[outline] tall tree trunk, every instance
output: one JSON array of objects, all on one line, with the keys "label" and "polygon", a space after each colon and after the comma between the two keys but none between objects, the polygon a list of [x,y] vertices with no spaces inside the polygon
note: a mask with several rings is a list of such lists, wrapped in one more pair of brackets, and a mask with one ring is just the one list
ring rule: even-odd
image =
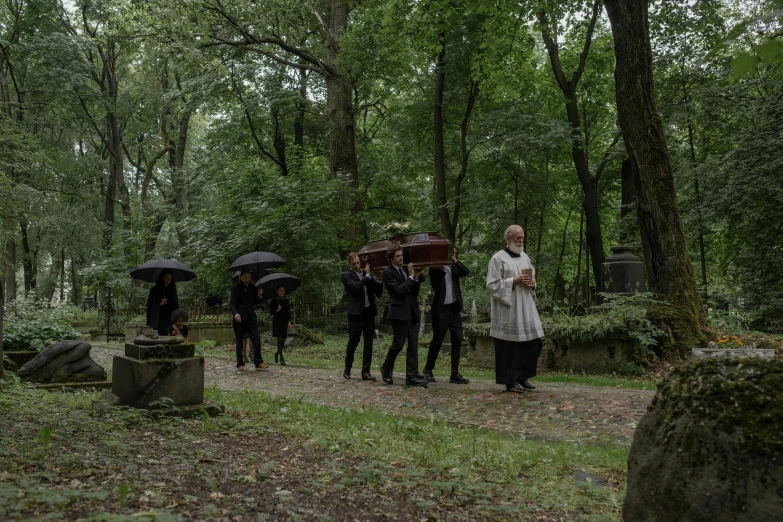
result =
[{"label": "tall tree trunk", "polygon": [[576,305],[579,293],[581,278],[582,255],[584,242],[583,238],[585,217],[584,206],[582,206],[580,217],[580,224],[578,244],[577,269],[576,278],[574,284],[574,289],[572,301],[572,306]]},{"label": "tall tree trunk", "polygon": [[70,287],[71,285],[70,299],[72,304],[77,306],[80,304],[82,291],[81,283],[79,279],[76,259],[73,257],[73,253],[71,250],[70,275]]},{"label": "tall tree trunk", "polygon": [[539,12],[538,17],[542,30],[542,37],[547,50],[555,79],[566,100],[565,106],[567,117],[571,131],[571,149],[574,166],[584,194],[583,204],[587,246],[591,255],[594,279],[600,282],[602,266],[605,259],[599,210],[598,187],[600,172],[596,169],[596,175],[591,175],[585,142],[587,135],[583,136],[578,104],[577,88],[585,67],[592,41],[592,36],[600,10],[600,0],[594,0],[583,47],[576,70],[572,73],[571,78],[567,78],[560,63],[559,46],[555,30],[557,21],[550,19],[551,15],[543,10]]},{"label": "tall tree trunk", "polygon": [[446,176],[443,109],[443,98],[445,87],[445,68],[446,50],[445,33],[442,29],[438,35],[438,39],[440,47],[436,59],[434,100],[433,106],[434,114],[433,128],[434,142],[434,160],[435,176],[434,180],[435,190],[435,205],[437,218],[442,232],[450,241],[454,241],[449,213],[446,190]]},{"label": "tall tree trunk", "polygon": [[7,228],[5,250],[6,250],[5,263],[5,294],[9,303],[17,298],[16,269],[17,260],[15,235],[13,231],[15,227],[13,228]]},{"label": "tall tree trunk", "polygon": [[30,247],[28,232],[28,224],[26,219],[20,219],[20,225],[23,253],[22,257],[24,289],[25,291],[25,298],[36,286],[36,267],[35,252]]},{"label": "tall tree trunk", "polygon": [[541,246],[544,227],[544,223],[547,204],[548,194],[549,178],[550,174],[548,156],[545,162],[545,172],[544,195],[542,206],[539,217],[539,226],[536,249],[535,263],[538,264],[539,257],[541,250]]},{"label": "tall tree trunk", "polygon": [[4,316],[4,310],[5,302],[4,298],[3,285],[0,285],[0,381],[4,380],[4,374],[3,361],[4,357],[3,352],[3,338],[4,326],[3,322]]},{"label": "tall tree trunk", "polygon": [[331,0],[326,38],[327,50],[326,64],[328,68],[324,75],[327,92],[327,102],[329,129],[330,170],[333,177],[344,184],[351,211],[350,220],[344,229],[344,249],[360,248],[365,239],[365,225],[362,214],[362,206],[358,194],[359,183],[358,174],[358,165],[355,141],[355,113],[353,103],[353,83],[348,75],[334,70],[340,52],[339,39],[348,27],[348,18],[350,11],[350,2],[343,0]]},{"label": "tall tree trunk", "polygon": [[560,253],[558,257],[558,262],[553,284],[553,302],[557,304],[560,291],[564,284],[564,280],[561,274],[562,265],[566,246],[567,233],[573,209],[569,207],[569,211],[563,231]]},{"label": "tall tree trunk", "polygon": [[690,348],[704,344],[706,340],[701,328],[705,321],[701,297],[698,292],[678,209],[669,155],[662,124],[655,105],[652,56],[649,37],[647,0],[604,0],[611,25],[615,44],[616,65],[615,76],[618,117],[631,164],[636,189],[637,209],[646,264],[651,290],[667,304],[651,306],[650,316],[660,322],[669,335],[669,341],[664,347],[664,353],[671,356],[682,356]]}]

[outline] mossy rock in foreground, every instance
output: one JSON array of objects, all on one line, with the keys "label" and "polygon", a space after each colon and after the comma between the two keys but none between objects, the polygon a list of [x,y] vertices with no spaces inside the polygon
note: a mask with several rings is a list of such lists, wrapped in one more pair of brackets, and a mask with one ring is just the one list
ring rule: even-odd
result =
[{"label": "mossy rock in foreground", "polygon": [[675,520],[680,521],[762,521],[783,520],[783,360],[754,358],[728,359],[697,359],[674,371],[659,387],[657,395],[637,428],[629,455],[627,491],[623,511],[624,522]]}]

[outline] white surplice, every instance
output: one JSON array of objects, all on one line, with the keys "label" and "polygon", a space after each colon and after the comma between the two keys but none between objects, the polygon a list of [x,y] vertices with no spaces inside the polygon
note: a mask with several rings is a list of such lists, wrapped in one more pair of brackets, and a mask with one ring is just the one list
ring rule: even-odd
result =
[{"label": "white surplice", "polygon": [[[520,284],[515,286],[512,279],[522,273],[522,269],[533,269],[530,259],[524,252],[518,257],[512,257],[506,250],[501,250],[494,255],[489,262],[486,285],[491,295],[491,319],[490,336],[499,339],[509,341],[527,341],[543,337],[544,333],[540,318],[533,297],[533,289]],[[535,269],[532,276],[535,278]]]}]

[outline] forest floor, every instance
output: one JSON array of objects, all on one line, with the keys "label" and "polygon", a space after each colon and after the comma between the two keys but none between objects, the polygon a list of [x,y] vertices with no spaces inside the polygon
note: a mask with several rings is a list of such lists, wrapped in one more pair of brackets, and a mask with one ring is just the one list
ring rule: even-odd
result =
[{"label": "forest floor", "polygon": [[[520,396],[506,393],[491,380],[472,377],[470,385],[451,385],[444,374],[427,389],[405,389],[403,374],[395,374],[395,385],[344,379],[336,369],[270,365],[270,370],[237,372],[228,358],[207,356],[206,365],[207,400],[226,404],[226,416],[182,420],[124,408],[105,410],[93,408],[100,392],[44,392],[20,385],[8,387],[0,393],[0,517],[5,520],[373,520],[505,520],[580,521],[619,520],[624,489],[627,452],[636,425],[654,395],[654,390],[536,381],[538,389]],[[93,344],[92,358],[108,369],[120,345]]]}]

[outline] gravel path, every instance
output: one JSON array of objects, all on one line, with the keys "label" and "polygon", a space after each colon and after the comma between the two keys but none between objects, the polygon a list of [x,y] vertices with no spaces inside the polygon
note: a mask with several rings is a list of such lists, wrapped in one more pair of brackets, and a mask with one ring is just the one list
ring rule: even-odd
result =
[{"label": "gravel path", "polygon": [[[222,359],[206,357],[205,385],[228,391],[263,391],[272,396],[302,399],[309,403],[333,407],[354,408],[371,408],[387,414],[410,416],[467,427],[497,430],[529,438],[551,440],[568,440],[629,445],[638,422],[655,394],[652,390],[623,389],[552,383],[535,383],[538,389],[521,395],[502,392],[502,387],[489,380],[472,380],[469,385],[448,384],[447,378],[436,376],[438,382],[430,384],[428,389],[404,388],[404,373],[395,373],[393,386],[384,385],[376,371],[377,382],[362,382],[355,368],[353,380],[345,380],[338,370],[271,365],[267,371],[252,371],[252,364],[246,372],[237,372],[232,362]],[[107,369],[111,370],[111,357],[121,351],[100,343],[93,343],[92,358]]]}]

